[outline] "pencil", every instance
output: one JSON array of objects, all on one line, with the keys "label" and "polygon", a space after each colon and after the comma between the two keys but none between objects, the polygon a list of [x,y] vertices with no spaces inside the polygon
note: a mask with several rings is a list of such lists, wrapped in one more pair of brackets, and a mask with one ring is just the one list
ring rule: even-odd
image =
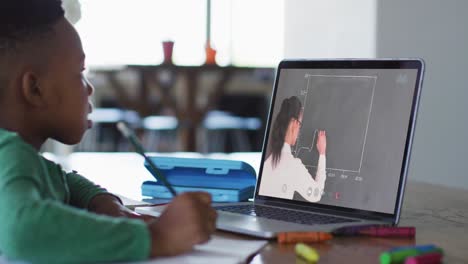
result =
[{"label": "pencil", "polygon": [[166,179],[166,178],[163,173],[159,170],[150,158],[145,154],[146,152],[132,131],[132,130],[127,127],[124,122],[118,122],[117,125],[118,130],[128,139],[135,149],[136,152],[144,157],[145,161],[148,163],[149,167],[148,169],[150,170],[152,174],[157,180],[158,181],[162,182],[165,186],[171,193],[174,197],[178,194],[176,192],[174,189]]}]

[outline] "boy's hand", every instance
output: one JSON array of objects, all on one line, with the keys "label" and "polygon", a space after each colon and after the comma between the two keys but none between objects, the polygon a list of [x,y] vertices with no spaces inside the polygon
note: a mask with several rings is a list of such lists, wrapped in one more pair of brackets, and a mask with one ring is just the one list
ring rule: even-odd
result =
[{"label": "boy's hand", "polygon": [[147,215],[142,215],[135,212],[122,205],[118,199],[112,195],[106,194],[99,194],[94,197],[90,202],[88,208],[91,211],[98,214],[106,215],[116,217],[125,217],[137,219],[140,219],[148,223],[156,219],[155,217]]},{"label": "boy's hand", "polygon": [[176,196],[158,219],[149,224],[149,228],[151,235],[152,242],[151,251],[151,257],[162,256],[168,256],[183,253],[191,250],[194,245],[209,241],[210,236],[216,229],[216,223],[217,213],[211,206],[211,197],[208,193],[202,192],[187,192]]},{"label": "boy's hand", "polygon": [[117,198],[112,195],[103,193],[105,194],[99,194],[93,197],[89,203],[88,207],[89,211],[99,214],[117,217],[127,216],[130,210],[123,206]]}]

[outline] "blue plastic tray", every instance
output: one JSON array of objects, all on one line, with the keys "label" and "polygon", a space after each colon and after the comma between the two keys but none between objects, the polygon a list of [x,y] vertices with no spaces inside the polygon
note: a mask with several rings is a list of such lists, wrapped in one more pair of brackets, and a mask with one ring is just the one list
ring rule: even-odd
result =
[{"label": "blue plastic tray", "polygon": [[[234,202],[247,200],[253,196],[256,181],[255,170],[247,163],[241,161],[210,159],[161,157],[150,157],[160,171],[162,171],[167,180],[174,188],[177,192],[194,191],[205,191],[211,193],[213,202]],[[158,198],[171,198],[171,195],[162,183],[154,181],[147,181],[142,184],[142,195]],[[144,166],[148,168],[147,161]]]}]

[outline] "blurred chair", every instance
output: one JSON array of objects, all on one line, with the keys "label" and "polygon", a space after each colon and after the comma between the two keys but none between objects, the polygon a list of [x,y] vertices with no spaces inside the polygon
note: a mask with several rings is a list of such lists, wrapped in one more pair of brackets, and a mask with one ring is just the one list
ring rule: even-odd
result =
[{"label": "blurred chair", "polygon": [[267,116],[268,106],[267,97],[262,94],[227,94],[220,97],[217,103],[216,110],[208,113],[203,123],[205,142],[203,149],[206,152],[241,152],[260,151],[263,143],[264,130]]},{"label": "blurred chair", "polygon": [[254,151],[249,139],[248,131],[256,131],[262,127],[262,122],[259,118],[253,117],[241,117],[233,115],[229,112],[217,111],[210,111],[205,118],[203,122],[203,127],[205,130],[205,145],[204,152],[245,152]]},{"label": "blurred chair", "polygon": [[170,116],[150,116],[143,118],[142,122],[143,134],[143,144],[147,151],[160,152],[173,152],[179,150],[179,145],[177,139],[177,135],[178,121],[176,117]]},{"label": "blurred chair", "polygon": [[134,129],[140,127],[141,119],[137,112],[131,110],[127,110],[116,108],[95,108],[89,117],[93,122],[93,126],[85,135],[81,143],[76,146],[76,151],[102,151],[106,152],[123,151],[129,151],[130,149],[129,144],[116,128],[116,124],[121,121],[126,123]]}]

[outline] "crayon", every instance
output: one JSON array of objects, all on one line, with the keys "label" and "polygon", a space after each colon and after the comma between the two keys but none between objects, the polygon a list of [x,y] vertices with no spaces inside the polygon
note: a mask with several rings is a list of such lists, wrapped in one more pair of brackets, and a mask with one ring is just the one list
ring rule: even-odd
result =
[{"label": "crayon", "polygon": [[359,234],[363,235],[379,237],[414,237],[416,232],[414,227],[369,227],[371,228],[364,229],[359,231]]},{"label": "crayon", "polygon": [[360,235],[359,231],[372,227],[378,227],[389,226],[387,225],[382,225],[373,224],[369,225],[362,225],[350,226],[346,226],[336,229],[332,231],[332,234],[338,236],[353,236]]},{"label": "crayon", "polygon": [[410,257],[406,258],[405,262],[403,263],[408,264],[437,264],[441,263],[443,255],[440,253],[427,253],[429,254],[417,255],[419,256]]},{"label": "crayon", "polygon": [[280,243],[292,243],[303,242],[305,243],[320,242],[332,239],[332,236],[330,233],[322,232],[282,232],[277,234],[277,241]]},{"label": "crayon", "polygon": [[436,253],[443,254],[442,250],[440,248],[430,249],[423,249],[411,248],[407,248],[409,249],[404,249],[396,251],[390,252],[385,252],[380,255],[380,263],[383,264],[393,264],[402,263],[404,262],[406,258],[431,253]]},{"label": "crayon", "polygon": [[424,245],[408,246],[396,247],[392,248],[386,252],[394,252],[409,249],[416,249],[423,252],[430,251],[438,248],[434,245],[430,244],[428,244]]},{"label": "crayon", "polygon": [[301,257],[306,260],[310,262],[317,262],[319,259],[319,255],[316,250],[302,243],[297,243],[295,246],[295,252],[297,256]]}]

